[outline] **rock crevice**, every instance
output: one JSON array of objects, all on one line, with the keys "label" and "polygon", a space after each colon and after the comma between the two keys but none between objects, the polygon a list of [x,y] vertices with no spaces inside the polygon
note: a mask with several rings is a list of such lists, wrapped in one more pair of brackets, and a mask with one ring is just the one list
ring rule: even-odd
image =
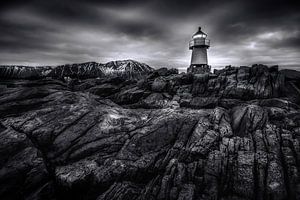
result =
[{"label": "rock crevice", "polygon": [[[167,199],[171,200],[184,199],[202,200],[207,199],[239,200],[254,199],[300,199],[299,164],[300,113],[299,98],[287,84],[292,80],[297,85],[299,80],[274,68],[254,66],[250,68],[234,68],[230,67],[212,74],[201,75],[179,74],[174,70],[162,69],[150,73],[146,78],[138,80],[123,80],[108,77],[100,79],[76,80],[72,85],[54,79],[30,80],[8,80],[1,82],[6,86],[0,96],[0,199],[96,199],[100,200],[125,199]],[[106,88],[115,88],[110,92]]]}]

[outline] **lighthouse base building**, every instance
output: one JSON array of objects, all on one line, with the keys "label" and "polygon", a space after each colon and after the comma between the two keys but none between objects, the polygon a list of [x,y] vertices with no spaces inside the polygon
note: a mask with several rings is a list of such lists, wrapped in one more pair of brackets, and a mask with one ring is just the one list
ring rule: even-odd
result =
[{"label": "lighthouse base building", "polygon": [[191,62],[190,66],[187,70],[188,73],[208,73],[211,71],[211,67],[208,65],[207,50],[209,48],[210,44],[210,40],[207,39],[207,34],[201,31],[201,27],[199,27],[198,31],[193,35],[192,39],[189,43],[189,49],[192,50]]},{"label": "lighthouse base building", "polygon": [[203,64],[205,65],[190,65],[190,67],[188,67],[187,72],[189,73],[193,73],[200,74],[207,73],[211,72],[211,66],[207,65]]}]

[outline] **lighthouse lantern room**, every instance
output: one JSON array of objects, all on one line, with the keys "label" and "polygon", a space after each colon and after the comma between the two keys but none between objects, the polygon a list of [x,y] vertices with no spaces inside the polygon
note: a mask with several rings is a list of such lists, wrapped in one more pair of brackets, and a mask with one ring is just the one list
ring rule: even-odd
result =
[{"label": "lighthouse lantern room", "polygon": [[208,49],[210,45],[210,41],[211,40],[207,39],[207,34],[203,33],[200,26],[198,30],[192,37],[192,39],[189,43],[189,49],[192,50],[191,62],[190,66],[187,70],[188,72],[193,73],[206,73],[210,72],[210,67],[208,64],[207,53],[207,49]]}]

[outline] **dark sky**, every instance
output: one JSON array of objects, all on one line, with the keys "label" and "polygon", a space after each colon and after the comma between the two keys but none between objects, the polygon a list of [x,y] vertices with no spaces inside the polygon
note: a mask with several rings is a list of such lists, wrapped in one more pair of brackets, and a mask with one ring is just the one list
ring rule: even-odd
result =
[{"label": "dark sky", "polygon": [[0,64],[49,65],[90,61],[104,62],[121,59],[132,59],[149,64],[154,67],[160,67],[164,66],[184,68],[189,65],[191,53],[188,49],[188,43],[193,33],[197,31],[197,26],[202,26],[202,30],[207,33],[212,45],[208,52],[209,64],[213,66],[236,65],[250,65],[254,63],[261,63],[270,65],[275,64],[283,65],[300,69],[300,6],[294,1],[282,0],[249,0],[245,1],[239,0],[232,1],[224,0],[150,0],[133,0],[129,1],[113,0],[42,0],[29,1],[23,0],[12,0],[7,3],[0,3]]}]

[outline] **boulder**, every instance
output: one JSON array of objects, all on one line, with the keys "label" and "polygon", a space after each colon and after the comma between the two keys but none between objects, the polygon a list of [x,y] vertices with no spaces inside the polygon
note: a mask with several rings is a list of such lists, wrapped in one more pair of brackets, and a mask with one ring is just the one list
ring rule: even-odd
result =
[{"label": "boulder", "polygon": [[187,106],[186,104],[186,107],[195,108],[197,109],[202,108],[215,108],[218,104],[219,99],[215,97],[194,97],[194,99],[193,97]]},{"label": "boulder", "polygon": [[132,88],[122,90],[114,95],[113,99],[114,101],[115,102],[119,104],[132,104],[137,102],[143,98],[144,97],[150,94],[144,91],[146,90],[139,89],[138,87],[134,87]]},{"label": "boulder", "polygon": [[155,79],[152,84],[151,89],[152,91],[157,92],[161,92],[165,91],[166,87],[167,87],[167,83],[165,79],[161,77],[159,77]]},{"label": "boulder", "polygon": [[107,83],[103,84],[89,88],[89,90],[88,91],[93,94],[104,97],[109,96],[116,93],[118,90],[119,92],[119,87],[111,84],[110,83]]},{"label": "boulder", "polygon": [[299,81],[300,79],[300,72],[295,70],[287,69],[283,69],[285,70],[281,70],[280,73],[284,75],[286,79],[290,80],[294,80]]}]

